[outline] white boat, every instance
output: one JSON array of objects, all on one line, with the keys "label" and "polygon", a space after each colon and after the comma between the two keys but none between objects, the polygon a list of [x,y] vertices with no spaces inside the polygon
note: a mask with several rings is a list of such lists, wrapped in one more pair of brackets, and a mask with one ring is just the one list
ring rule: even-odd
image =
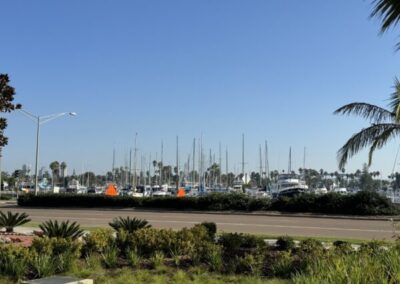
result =
[{"label": "white boat", "polygon": [[295,174],[280,174],[276,183],[271,185],[271,192],[278,195],[279,196],[286,196],[284,195],[290,196],[302,193],[308,190],[308,186],[306,185],[305,181],[301,180],[299,176]]}]

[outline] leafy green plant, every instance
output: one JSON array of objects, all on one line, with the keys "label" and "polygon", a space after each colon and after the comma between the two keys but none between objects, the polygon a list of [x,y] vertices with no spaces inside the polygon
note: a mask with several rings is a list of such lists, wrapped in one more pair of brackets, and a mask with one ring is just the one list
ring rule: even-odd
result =
[{"label": "leafy green plant", "polygon": [[345,241],[338,240],[333,243],[334,249],[335,252],[339,254],[343,253],[344,254],[349,254],[353,252],[354,251],[350,243]]},{"label": "leafy green plant", "polygon": [[207,230],[209,236],[211,240],[214,240],[217,232],[217,226],[215,222],[202,222],[200,225],[205,227]]},{"label": "leafy green plant", "polygon": [[24,213],[13,213],[9,211],[6,214],[0,211],[0,227],[2,227],[6,228],[6,232],[13,232],[14,228],[15,227],[20,226],[27,223],[31,221],[31,219],[29,219],[27,214],[23,212]]},{"label": "leafy green plant", "polygon": [[163,265],[165,260],[165,256],[163,252],[159,251],[156,251],[150,259],[150,262],[153,267],[153,268],[158,269]]},{"label": "leafy green plant", "polygon": [[288,251],[294,249],[295,247],[295,242],[293,238],[289,236],[279,236],[276,242],[276,246],[278,250]]},{"label": "leafy green plant", "polygon": [[52,258],[52,264],[53,262],[55,272],[64,272],[70,269],[73,264],[80,256],[81,246],[81,242],[76,240],[60,238],[51,238],[45,237],[43,238],[35,238],[32,243],[30,250],[33,254],[46,255]]},{"label": "leafy green plant", "polygon": [[244,254],[253,251],[264,248],[266,245],[263,239],[259,237],[253,235],[238,233],[225,233],[220,236],[218,243],[222,245],[225,257],[226,258],[233,256],[244,256]]},{"label": "leafy green plant", "polygon": [[51,256],[52,255],[34,253],[31,258],[30,265],[32,269],[33,274],[38,278],[49,276],[55,273],[56,269],[56,267]]},{"label": "leafy green plant", "polygon": [[136,250],[132,249],[129,249],[126,253],[126,257],[130,266],[134,268],[138,268],[139,267],[141,262],[141,258],[138,254]]},{"label": "leafy green plant", "polygon": [[146,220],[136,219],[138,218],[122,217],[117,217],[119,218],[115,218],[112,223],[111,221],[109,224],[114,230],[118,231],[123,230],[128,232],[131,233],[139,229],[148,228],[152,227],[151,226]]},{"label": "leafy green plant", "polygon": [[30,256],[27,249],[23,247],[9,246],[0,246],[0,274],[7,275],[12,277],[16,280],[22,279],[26,273],[28,269],[28,261]]},{"label": "leafy green plant", "polygon": [[39,225],[39,228],[43,231],[44,235],[49,237],[52,238],[54,237],[59,238],[70,238],[74,240],[82,236],[83,236],[84,232],[76,222],[69,223],[69,221],[63,221],[59,223],[58,223],[57,219],[56,221],[49,220]]},{"label": "leafy green plant", "polygon": [[92,231],[84,236],[83,237],[84,244],[83,247],[83,253],[86,254],[90,254],[94,252],[101,253],[103,252],[106,247],[115,242],[115,238],[113,235],[113,230],[108,228],[102,228]]},{"label": "leafy green plant", "polygon": [[118,255],[119,253],[117,247],[113,245],[106,247],[103,253],[101,253],[103,263],[106,268],[113,268],[117,267],[118,263]]}]

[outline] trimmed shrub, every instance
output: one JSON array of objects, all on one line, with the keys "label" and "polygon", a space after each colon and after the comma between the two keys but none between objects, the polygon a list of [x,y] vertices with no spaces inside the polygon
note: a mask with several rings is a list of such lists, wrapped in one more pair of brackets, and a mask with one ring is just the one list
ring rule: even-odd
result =
[{"label": "trimmed shrub", "polygon": [[95,252],[100,253],[104,252],[104,249],[111,244],[115,243],[115,239],[113,235],[113,230],[108,228],[101,228],[93,231],[83,237],[84,244],[82,249],[84,255],[88,255]]},{"label": "trimmed shrub", "polygon": [[[33,255],[45,255],[50,257],[52,265],[52,269],[56,272],[64,272],[70,269],[74,261],[80,257],[81,253],[80,253],[82,245],[81,242],[69,239],[57,238],[49,238],[45,237],[43,238],[35,238],[32,242],[30,249]],[[35,262],[40,275],[40,269],[50,269],[47,265],[47,259],[39,257],[36,257]]]},{"label": "trimmed shrub", "polygon": [[259,210],[266,211],[270,210],[286,212],[305,212],[329,214],[374,215],[395,215],[400,213],[399,207],[392,204],[390,200],[382,196],[375,192],[367,191],[362,191],[352,195],[341,195],[337,193],[330,193],[322,195],[317,195],[310,193],[306,193],[290,197],[282,197],[272,200],[265,198],[255,199],[241,193],[214,193],[198,197],[186,197],[180,198],[174,196],[138,198],[127,196],[118,196],[114,197],[102,195],[84,194],[40,194],[36,196],[32,194],[19,195],[18,202],[19,206],[64,207],[124,207],[168,209],[177,210],[200,210],[229,211],[255,211]]},{"label": "trimmed shrub", "polygon": [[281,236],[280,238],[279,236],[276,242],[276,245],[278,250],[287,251],[289,251],[295,248],[295,243],[293,238],[289,236]]},{"label": "trimmed shrub", "polygon": [[28,249],[23,247],[11,246],[0,246],[0,274],[13,277],[16,281],[22,279],[28,270],[28,266],[30,257]]},{"label": "trimmed shrub", "polygon": [[215,222],[202,222],[200,225],[205,227],[207,231],[210,238],[210,240],[214,240],[217,232],[217,226]]},{"label": "trimmed shrub", "polygon": [[250,253],[262,249],[266,248],[266,245],[263,239],[259,237],[253,235],[238,233],[225,233],[220,236],[218,243],[222,245],[225,258],[230,258],[233,256],[243,256],[247,253]]}]

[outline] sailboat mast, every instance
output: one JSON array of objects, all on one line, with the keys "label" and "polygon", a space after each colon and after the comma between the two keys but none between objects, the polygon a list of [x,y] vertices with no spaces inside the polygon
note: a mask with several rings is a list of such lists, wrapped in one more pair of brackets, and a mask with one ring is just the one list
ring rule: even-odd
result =
[{"label": "sailboat mast", "polygon": [[193,142],[193,151],[192,156],[193,154],[192,165],[192,176],[191,178],[192,184],[193,187],[195,183],[195,148],[196,144],[195,146],[196,139],[194,137]]},{"label": "sailboat mast", "polygon": [[179,143],[178,136],[176,136],[176,160],[177,176],[178,176],[177,180],[176,189],[178,191],[180,183],[180,179],[179,166]]},{"label": "sailboat mast", "polygon": [[113,182],[115,182],[115,147],[113,150],[113,157],[112,166],[112,170]]},{"label": "sailboat mast", "polygon": [[291,166],[292,161],[291,156],[291,147],[290,147],[289,151],[289,155],[288,170],[288,174],[290,174],[292,170],[292,164]]},{"label": "sailboat mast", "polygon": [[226,148],[226,187],[230,186],[229,185],[228,174],[229,170],[228,165],[228,154],[227,145]]},{"label": "sailboat mast", "polygon": [[160,187],[163,183],[163,178],[162,180],[163,176],[162,177],[163,173],[163,141],[161,141],[161,151],[160,162],[161,168],[159,169],[160,171]]},{"label": "sailboat mast", "polygon": [[[135,133],[134,146],[134,163],[133,176],[132,187],[134,191],[136,188],[137,177],[136,175],[137,169],[136,171],[137,154],[137,132]],[[141,169],[142,171],[142,167],[141,165]]]},{"label": "sailboat mast", "polygon": [[269,168],[268,153],[268,148],[267,141],[265,141],[265,166],[266,178],[269,178]]},{"label": "sailboat mast", "polygon": [[221,178],[222,164],[221,149],[221,141],[219,144],[219,183],[218,181],[219,185],[221,185]]},{"label": "sailboat mast", "polygon": [[128,184],[132,183],[131,182],[132,165],[132,148],[130,148],[129,155],[129,165],[128,180]]}]

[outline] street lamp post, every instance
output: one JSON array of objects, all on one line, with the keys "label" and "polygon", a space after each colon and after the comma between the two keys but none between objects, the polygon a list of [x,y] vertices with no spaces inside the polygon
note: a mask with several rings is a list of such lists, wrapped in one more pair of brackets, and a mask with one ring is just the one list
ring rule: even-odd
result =
[{"label": "street lamp post", "polygon": [[78,115],[74,112],[66,112],[55,114],[44,116],[40,116],[34,115],[22,109],[20,109],[21,112],[31,119],[36,122],[37,129],[36,132],[36,144],[35,165],[35,195],[37,195],[38,191],[38,171],[39,151],[39,147],[40,127],[41,125],[52,120],[59,118],[66,115],[74,116]]}]

